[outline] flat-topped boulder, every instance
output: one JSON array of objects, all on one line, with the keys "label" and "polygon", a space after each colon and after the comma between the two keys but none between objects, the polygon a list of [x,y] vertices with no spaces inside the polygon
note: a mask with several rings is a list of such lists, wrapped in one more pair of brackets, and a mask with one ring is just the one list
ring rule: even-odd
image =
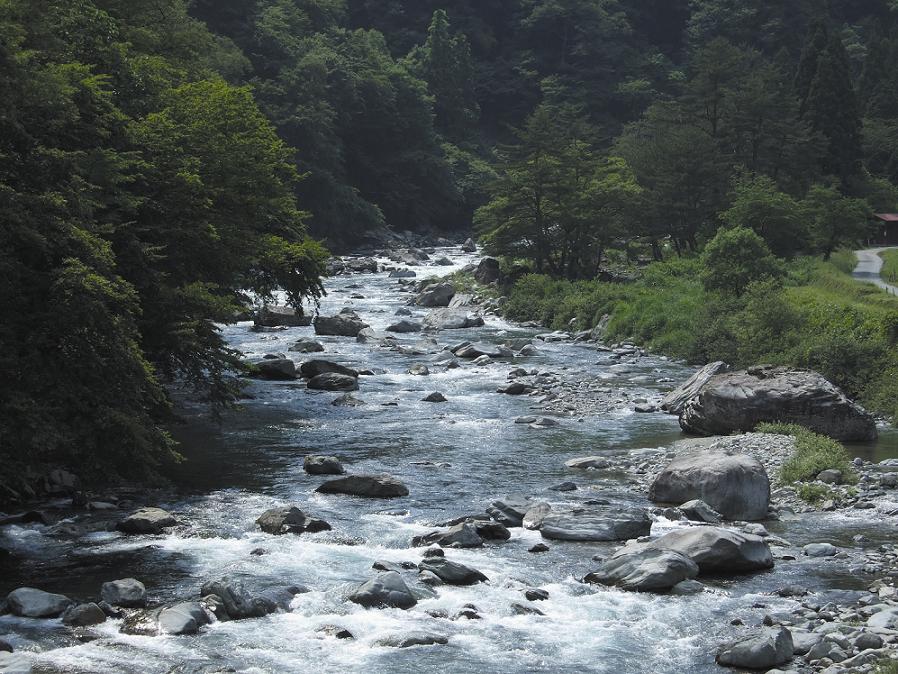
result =
[{"label": "flat-topped boulder", "polygon": [[360,331],[369,326],[354,312],[342,313],[334,316],[317,316],[313,322],[316,335],[329,336],[356,337]]},{"label": "flat-topped boulder", "polygon": [[116,529],[126,534],[161,534],[165,529],[177,524],[177,520],[168,512],[160,508],[149,507],[138,509],[116,524]]},{"label": "flat-topped boulder", "polygon": [[669,590],[682,581],[695,578],[699,572],[699,566],[687,556],[675,550],[652,548],[641,548],[629,550],[625,547],[606,561],[600,569],[587,575],[584,579],[585,582],[614,586],[626,590],[645,592],[663,592]]},{"label": "flat-topped boulder", "polygon": [[64,595],[46,592],[35,588],[23,587],[12,591],[8,594],[6,599],[9,610],[13,615],[30,618],[57,618],[67,609],[75,603]]},{"label": "flat-topped boulder", "polygon": [[770,499],[770,481],[762,464],[756,459],[747,455],[720,450],[699,450],[691,451],[677,457],[663,469],[650,486],[649,497],[653,502],[677,505],[697,499],[702,501],[726,519],[753,521],[762,520],[767,517]]},{"label": "flat-topped boulder", "polygon": [[308,516],[296,506],[284,506],[270,509],[264,512],[256,521],[262,531],[274,535],[310,533],[331,530],[331,526],[325,521]]},{"label": "flat-topped boulder", "polygon": [[872,416],[859,405],[850,400],[843,391],[814,371],[778,367],[762,366],[740,371],[718,374],[710,378],[695,396],[685,403],[679,421],[684,431],[700,435],[726,435],[739,431],[752,431],[761,422],[773,422],[794,423],[842,441],[867,441],[877,438],[876,426]]},{"label": "flat-topped boulder", "polygon": [[349,596],[349,601],[368,608],[392,608],[409,609],[417,604],[417,600],[398,572],[390,571],[379,574],[365,583]]},{"label": "flat-topped boulder", "polygon": [[321,359],[312,359],[302,363],[300,367],[300,372],[303,377],[307,379],[311,379],[321,374],[332,373],[336,373],[352,377],[358,377],[359,375],[357,370],[339,364],[332,361]]},{"label": "flat-topped boulder", "polygon": [[722,575],[748,573],[766,570],[774,567],[773,558],[767,542],[761,537],[724,528],[709,526],[700,526],[675,530],[651,542],[635,545],[647,548],[673,550],[684,554],[697,564],[701,574]]},{"label": "flat-topped boulder", "polygon": [[409,494],[408,488],[395,477],[388,475],[351,475],[325,482],[316,489],[318,493],[351,495],[372,498],[391,498],[405,496]]},{"label": "flat-topped boulder", "polygon": [[640,537],[649,534],[651,527],[651,519],[643,509],[605,506],[595,506],[566,512],[552,513],[542,519],[540,533],[545,538],[555,540],[584,541],[621,541]]},{"label": "flat-topped boulder", "polygon": [[326,372],[313,377],[307,382],[307,388],[315,390],[334,391],[344,392],[357,391],[359,386],[357,377],[334,372]]},{"label": "flat-topped boulder", "polygon": [[257,312],[254,319],[255,325],[263,327],[303,327],[311,325],[313,317],[305,315],[301,309],[298,310],[292,307],[285,305],[264,305]]}]

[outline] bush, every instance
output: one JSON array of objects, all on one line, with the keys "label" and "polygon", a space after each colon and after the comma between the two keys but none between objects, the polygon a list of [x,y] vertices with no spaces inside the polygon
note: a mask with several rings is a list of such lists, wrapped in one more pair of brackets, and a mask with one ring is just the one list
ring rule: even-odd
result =
[{"label": "bush", "polygon": [[702,278],[706,290],[726,292],[740,297],[752,283],[767,278],[778,277],[781,273],[778,262],[772,255],[765,241],[752,230],[744,227],[735,227],[730,229],[721,228],[707,245],[702,256],[703,267]]},{"label": "bush", "polygon": [[796,491],[797,495],[801,500],[812,505],[818,504],[828,499],[832,496],[832,490],[827,486],[823,484],[804,483],[797,485]]},{"label": "bush", "polygon": [[829,469],[839,470],[843,476],[843,482],[852,483],[857,482],[857,476],[852,466],[850,458],[844,446],[836,440],[815,433],[801,426],[793,424],[773,424],[765,423],[758,426],[757,431],[791,436],[795,437],[795,452],[781,467],[780,480],[786,484],[814,480],[821,471]]}]

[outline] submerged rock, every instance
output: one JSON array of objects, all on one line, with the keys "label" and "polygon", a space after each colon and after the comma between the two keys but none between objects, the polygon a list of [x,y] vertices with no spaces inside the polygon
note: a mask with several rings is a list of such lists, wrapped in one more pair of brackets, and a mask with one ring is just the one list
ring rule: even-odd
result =
[{"label": "submerged rock", "polygon": [[391,635],[381,638],[374,642],[375,646],[389,647],[394,648],[405,648],[419,646],[443,645],[448,643],[448,637],[438,634],[420,631],[414,631],[401,634]]},{"label": "submerged rock", "polygon": [[746,455],[717,450],[700,449],[678,456],[662,470],[652,483],[649,492],[649,498],[654,502],[677,504],[696,499],[703,501],[726,519],[754,521],[766,519],[770,501],[770,482],[765,469],[758,460]]},{"label": "submerged rock", "polygon": [[167,528],[177,524],[177,520],[169,513],[161,508],[150,507],[140,509],[129,515],[117,524],[116,527],[119,531],[129,534],[158,534],[163,532]]},{"label": "submerged rock", "polygon": [[331,494],[343,494],[374,498],[391,498],[405,496],[409,494],[408,488],[395,477],[387,475],[353,475],[328,481],[318,487],[316,491],[320,493]]},{"label": "submerged rock", "polygon": [[761,422],[795,423],[842,441],[865,441],[875,439],[877,435],[874,419],[868,412],[848,398],[841,390],[818,373],[811,371],[777,367],[765,366],[713,376],[702,388],[700,392],[686,403],[680,416],[680,424],[684,431],[701,435],[727,435],[737,431],[752,431]]},{"label": "submerged rock", "polygon": [[417,600],[398,572],[391,571],[379,574],[374,578],[365,583],[349,596],[349,601],[368,608],[392,608],[409,609],[417,604]]}]

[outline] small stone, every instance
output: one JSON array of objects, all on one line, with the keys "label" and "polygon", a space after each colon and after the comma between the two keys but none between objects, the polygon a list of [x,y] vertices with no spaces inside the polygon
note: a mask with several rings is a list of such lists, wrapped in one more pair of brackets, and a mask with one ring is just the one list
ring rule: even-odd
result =
[{"label": "small stone", "polygon": [[549,546],[543,543],[537,543],[527,550],[531,553],[539,553],[546,552],[550,549]]}]

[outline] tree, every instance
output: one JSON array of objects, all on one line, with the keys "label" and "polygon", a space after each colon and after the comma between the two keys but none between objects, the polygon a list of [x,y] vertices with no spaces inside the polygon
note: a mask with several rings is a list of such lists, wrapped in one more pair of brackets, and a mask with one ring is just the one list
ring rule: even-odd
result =
[{"label": "tree", "polygon": [[778,263],[761,237],[750,229],[743,227],[721,228],[705,248],[702,254],[702,280],[706,290],[732,294],[740,298],[751,284],[765,279],[774,278],[781,273]]},{"label": "tree", "polygon": [[833,252],[841,246],[854,246],[863,241],[868,232],[868,225],[870,213],[869,205],[862,199],[844,197],[836,187],[817,184],[810,189],[803,203],[805,217],[809,224],[811,239],[815,250],[823,255],[824,260],[828,260]]},{"label": "tree", "polygon": [[732,204],[729,209],[721,214],[722,220],[731,227],[741,227],[751,229],[764,240],[774,254],[781,257],[791,257],[807,245],[806,236],[803,226],[803,213],[799,203],[788,195],[778,190],[773,180],[766,176],[737,180],[734,186]]}]

